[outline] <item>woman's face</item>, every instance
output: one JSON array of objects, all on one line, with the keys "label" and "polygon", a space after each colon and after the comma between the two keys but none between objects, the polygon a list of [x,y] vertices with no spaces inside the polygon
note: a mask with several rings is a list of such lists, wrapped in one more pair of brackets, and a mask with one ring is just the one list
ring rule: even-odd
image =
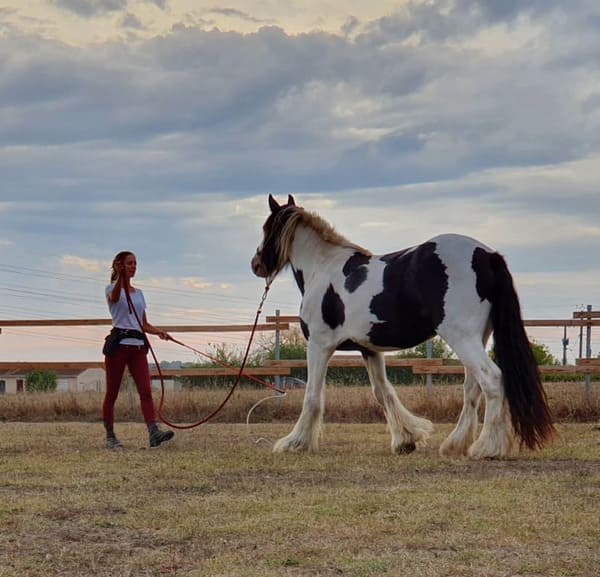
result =
[{"label": "woman's face", "polygon": [[123,268],[126,278],[132,278],[135,276],[137,265],[136,257],[132,254],[130,254],[125,257],[123,264]]}]

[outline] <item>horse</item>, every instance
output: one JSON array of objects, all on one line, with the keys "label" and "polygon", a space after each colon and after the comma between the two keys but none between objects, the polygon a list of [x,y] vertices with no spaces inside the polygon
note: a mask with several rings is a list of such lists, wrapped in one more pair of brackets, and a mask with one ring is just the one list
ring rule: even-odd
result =
[{"label": "horse", "polygon": [[[510,457],[522,449],[539,450],[550,441],[555,432],[546,396],[523,324],[519,299],[507,263],[502,255],[475,239],[457,234],[442,234],[417,245],[387,254],[376,255],[345,238],[320,216],[297,205],[292,194],[281,206],[270,193],[268,200],[270,212],[263,226],[263,238],[250,262],[253,273],[270,284],[277,274],[289,264],[301,295],[300,325],[307,342],[307,381],[301,413],[292,431],[274,444],[273,451],[317,451],[325,401],[325,378],[329,360],[336,350],[359,351],[365,364],[374,396],[382,406],[391,436],[392,453],[409,453],[426,443],[433,430],[432,421],[415,415],[404,406],[387,378],[384,352],[411,348],[437,335],[453,350],[465,367],[462,409],[455,427],[439,448],[440,455],[466,456],[472,459],[500,459]],[[482,394],[485,400],[483,423],[479,434],[478,410]],[[486,345],[493,332],[495,361],[486,353]]]}]

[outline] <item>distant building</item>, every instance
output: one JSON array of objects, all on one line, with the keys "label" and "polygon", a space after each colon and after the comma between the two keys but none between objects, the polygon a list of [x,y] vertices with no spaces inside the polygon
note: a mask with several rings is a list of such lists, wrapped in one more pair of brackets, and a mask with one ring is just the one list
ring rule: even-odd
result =
[{"label": "distant building", "polygon": [[[57,378],[57,392],[85,392],[87,391],[98,392],[105,390],[105,369],[95,368],[80,369],[74,368],[72,369],[62,369],[55,371]],[[32,369],[16,369],[0,373],[0,394],[15,394],[24,392],[27,375]]]},{"label": "distant building", "polygon": [[[7,363],[0,362],[0,394],[16,394],[24,392],[27,376],[32,370],[39,369],[50,371],[57,375],[57,392],[104,392],[106,388],[106,381],[105,372],[102,363],[60,363],[42,362],[38,363],[26,362]],[[164,375],[164,387],[165,391],[181,390],[181,382],[175,374]],[[160,391],[162,384],[155,367],[150,366],[151,386],[154,391]],[[122,386],[135,386],[127,370],[125,370]]]}]

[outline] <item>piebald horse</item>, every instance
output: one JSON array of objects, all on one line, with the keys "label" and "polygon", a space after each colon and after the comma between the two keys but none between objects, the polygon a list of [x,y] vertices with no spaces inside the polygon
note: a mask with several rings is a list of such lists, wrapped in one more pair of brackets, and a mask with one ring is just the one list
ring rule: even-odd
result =
[{"label": "piebald horse", "polygon": [[[466,455],[474,459],[508,457],[520,448],[539,449],[551,439],[554,429],[545,394],[523,325],[518,297],[504,257],[475,239],[455,234],[442,234],[418,245],[385,255],[376,255],[346,239],[321,217],[296,205],[292,194],[282,206],[269,194],[270,214],[263,225],[263,239],[250,263],[254,274],[271,281],[286,265],[290,266],[301,294],[300,321],[307,344],[308,376],[302,411],[292,431],[275,444],[273,451],[317,450],[325,397],[325,377],[329,359],[336,350],[357,350],[362,354],[375,398],[383,407],[391,435],[392,452],[409,454],[420,444],[425,444],[433,429],[431,421],[413,415],[401,402],[386,375],[384,351],[410,348],[438,334],[451,348],[465,366],[463,407],[456,426],[440,447],[441,455]],[[478,409],[482,393],[485,399],[484,421],[478,436]],[[496,363],[487,354],[485,345],[493,332]]]}]

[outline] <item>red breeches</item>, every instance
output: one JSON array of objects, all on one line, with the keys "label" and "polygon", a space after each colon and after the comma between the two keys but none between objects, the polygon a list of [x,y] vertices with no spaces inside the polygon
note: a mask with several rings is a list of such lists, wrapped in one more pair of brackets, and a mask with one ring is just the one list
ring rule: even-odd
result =
[{"label": "red breeches", "polygon": [[151,390],[150,376],[146,353],[146,349],[143,347],[120,345],[117,350],[112,356],[105,356],[106,386],[106,392],[102,408],[103,422],[112,426],[114,422],[114,406],[117,400],[125,367],[127,367],[135,383],[140,399],[142,413],[146,424],[156,421],[154,403]]}]

